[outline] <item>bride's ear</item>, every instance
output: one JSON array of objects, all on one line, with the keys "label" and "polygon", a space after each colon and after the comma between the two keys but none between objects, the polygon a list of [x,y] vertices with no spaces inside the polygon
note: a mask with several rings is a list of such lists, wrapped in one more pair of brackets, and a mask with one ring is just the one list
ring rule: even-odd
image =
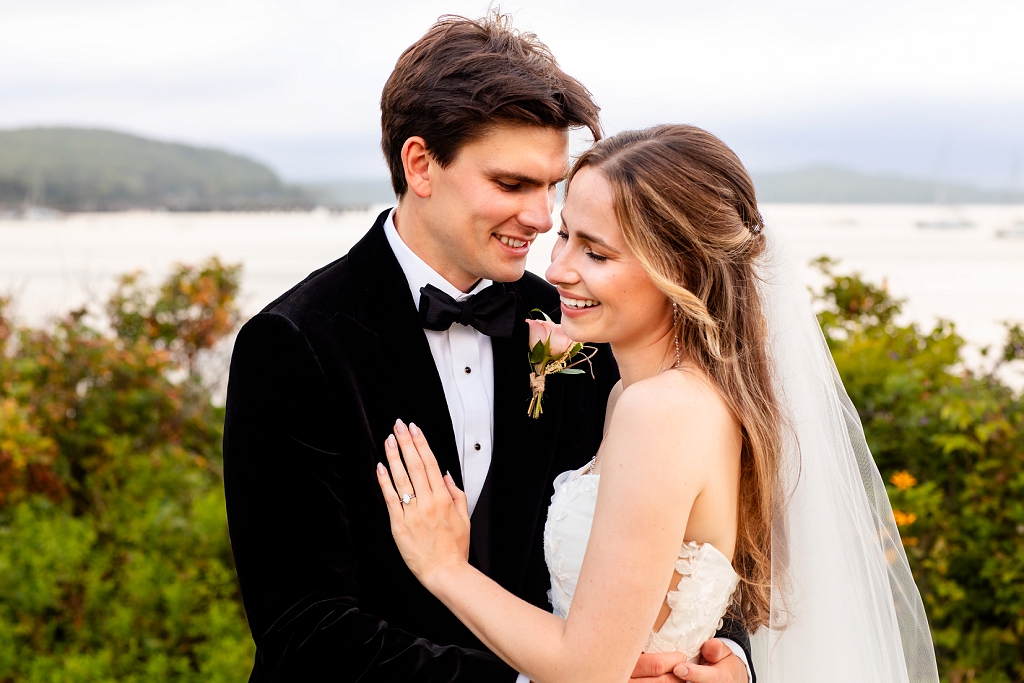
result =
[{"label": "bride's ear", "polygon": [[403,146],[401,155],[407,183],[410,190],[419,198],[428,198],[431,194],[431,186],[430,169],[432,160],[423,137],[414,136],[407,139]]}]

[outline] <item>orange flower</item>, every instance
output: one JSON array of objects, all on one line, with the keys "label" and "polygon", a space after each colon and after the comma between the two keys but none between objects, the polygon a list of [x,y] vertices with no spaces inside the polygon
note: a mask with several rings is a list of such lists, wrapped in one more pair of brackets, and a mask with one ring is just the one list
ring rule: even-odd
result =
[{"label": "orange flower", "polygon": [[896,509],[893,509],[893,516],[898,526],[907,526],[914,523],[918,516],[914,513],[906,513]]},{"label": "orange flower", "polygon": [[918,481],[907,470],[897,472],[890,478],[890,482],[897,487],[900,491],[904,491],[916,485]]}]

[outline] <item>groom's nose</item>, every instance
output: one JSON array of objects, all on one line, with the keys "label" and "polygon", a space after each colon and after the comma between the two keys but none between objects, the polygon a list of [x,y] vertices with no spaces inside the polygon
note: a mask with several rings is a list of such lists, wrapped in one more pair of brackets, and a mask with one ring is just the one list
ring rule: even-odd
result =
[{"label": "groom's nose", "polygon": [[541,233],[547,233],[553,226],[552,215],[554,207],[554,192],[539,188],[526,194],[522,199],[523,203],[520,208],[517,218],[521,225]]}]

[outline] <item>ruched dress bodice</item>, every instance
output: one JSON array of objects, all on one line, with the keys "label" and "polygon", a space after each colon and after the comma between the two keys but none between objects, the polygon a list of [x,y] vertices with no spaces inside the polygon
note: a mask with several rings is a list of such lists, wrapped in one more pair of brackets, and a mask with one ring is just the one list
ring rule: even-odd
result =
[{"label": "ruched dress bodice", "polygon": [[[728,559],[710,544],[683,542],[675,568],[681,577],[676,589],[668,591],[666,600],[671,612],[658,632],[651,632],[644,652],[684,652],[691,661],[696,661],[703,643],[715,635],[731,602],[739,580]],[[567,619],[578,580],[593,521],[600,476],[573,470],[563,473],[554,480],[554,490],[544,530],[544,553],[551,580],[550,600],[554,614]]]}]

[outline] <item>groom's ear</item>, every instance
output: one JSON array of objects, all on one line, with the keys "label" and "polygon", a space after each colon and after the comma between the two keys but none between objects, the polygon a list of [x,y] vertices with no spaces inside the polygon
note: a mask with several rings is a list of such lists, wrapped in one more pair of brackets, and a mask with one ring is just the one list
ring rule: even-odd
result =
[{"label": "groom's ear", "polygon": [[430,173],[433,160],[427,149],[425,140],[419,136],[414,136],[407,139],[403,146],[401,156],[408,188],[419,198],[428,198],[431,194],[431,182]]}]

